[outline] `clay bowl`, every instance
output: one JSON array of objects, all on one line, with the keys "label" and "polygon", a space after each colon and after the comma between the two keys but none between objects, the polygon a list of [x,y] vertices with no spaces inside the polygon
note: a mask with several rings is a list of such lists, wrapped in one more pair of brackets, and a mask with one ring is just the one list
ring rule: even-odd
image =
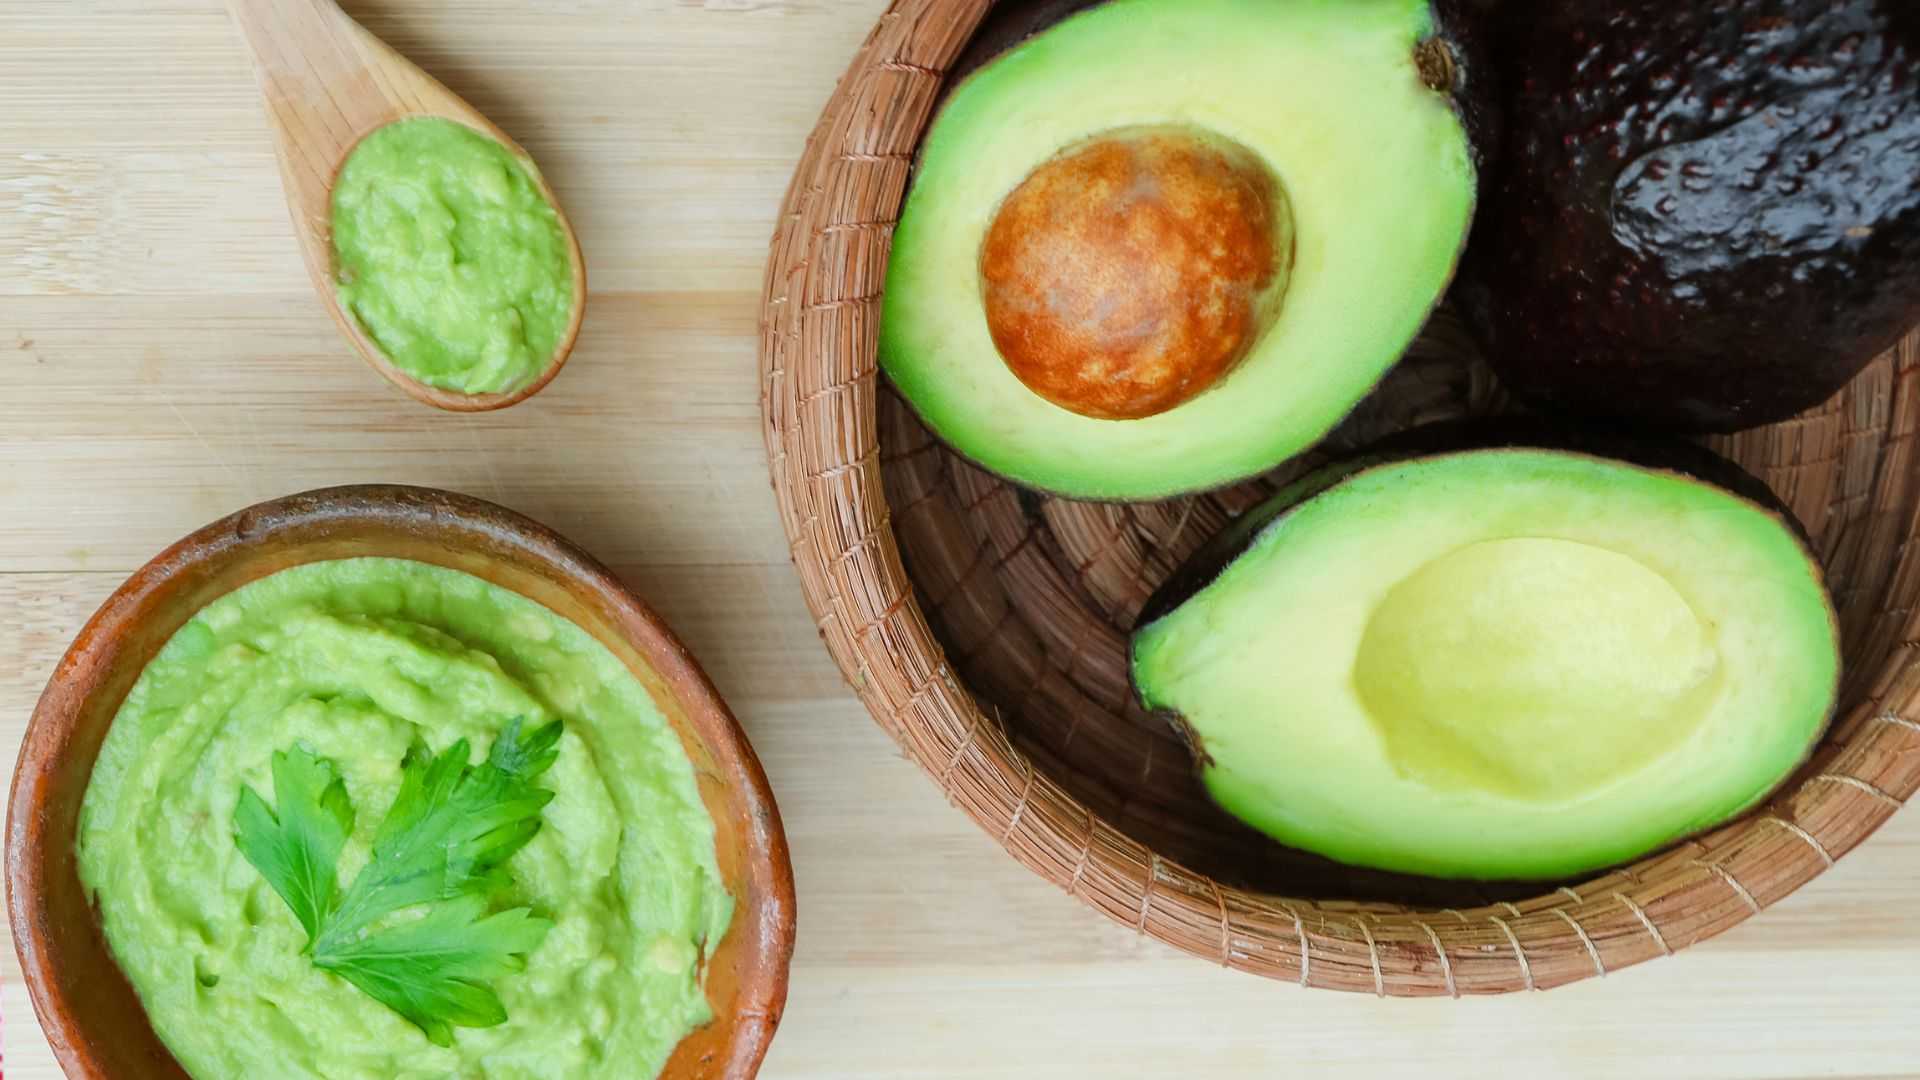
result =
[{"label": "clay bowl", "polygon": [[187,1076],[153,1031],[134,992],[111,958],[77,875],[74,839],[81,800],[108,727],[130,686],[156,652],[191,615],[224,593],[271,573],[307,562],[357,556],[398,556],[460,570],[535,600],[586,629],[627,665],[648,689],[681,738],[716,829],[717,862],[737,905],[734,922],[708,963],[706,987],[715,1019],[682,1041],[661,1075],[670,1080],[752,1077],[776,1029],[786,995],[795,919],[792,871],[781,821],[764,773],[740,728],[703,672],[662,621],[600,563],[544,526],[494,504],[442,491],[400,486],[356,486],[319,490],[263,503],[206,526],[167,549],[117,589],[80,632],[56,669],[31,719],[17,766],[7,822],[6,868],[11,929],[34,1007],[66,1076],[91,1080],[156,1080]]}]

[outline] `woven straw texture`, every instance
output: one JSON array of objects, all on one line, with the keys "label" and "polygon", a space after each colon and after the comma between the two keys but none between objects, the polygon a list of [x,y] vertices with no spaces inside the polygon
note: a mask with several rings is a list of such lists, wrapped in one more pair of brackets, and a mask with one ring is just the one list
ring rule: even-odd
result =
[{"label": "woven straw texture", "polygon": [[1447,312],[1441,311],[1406,362],[1318,452],[1258,482],[1204,496],[1136,506],[1077,503],[1020,491],[972,467],[934,441],[876,374],[876,335],[889,242],[916,146],[948,69],[989,6],[989,0],[898,0],[863,45],[807,143],[772,244],[761,327],[764,425],[774,488],[798,573],[825,644],[875,719],[959,807],[1030,868],[1114,920],[1218,964],[1310,986],[1392,995],[1482,994],[1552,987],[1666,954],[1728,929],[1807,882],[1864,839],[1920,787],[1920,545],[1907,543],[1920,523],[1914,435],[1920,424],[1920,335],[1876,362],[1835,400],[1792,421],[1712,442],[1772,485],[1807,525],[1829,573],[1845,632],[1847,679],[1832,732],[1804,772],[1754,815],[1623,869],[1562,885],[1468,886],[1354,870],[1281,848],[1225,817],[1203,797],[1184,747],[1129,700],[1124,635],[1149,591],[1202,540],[1299,468],[1416,421],[1503,410],[1502,395]]}]

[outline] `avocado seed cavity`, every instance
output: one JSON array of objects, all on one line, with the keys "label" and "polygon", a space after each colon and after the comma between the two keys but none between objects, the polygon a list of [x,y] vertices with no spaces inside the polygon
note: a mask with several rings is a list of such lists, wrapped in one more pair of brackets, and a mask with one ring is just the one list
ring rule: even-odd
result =
[{"label": "avocado seed cavity", "polygon": [[1398,770],[1437,789],[1493,792],[1518,800],[1552,803],[1575,798],[1632,773],[1672,750],[1699,726],[1724,685],[1724,670],[1712,628],[1668,579],[1631,556],[1568,539],[1521,537],[1475,542],[1428,563],[1388,591],[1366,627],[1353,668],[1353,683]]},{"label": "avocado seed cavity", "polygon": [[1111,130],[1070,148],[1035,170],[1002,202],[981,246],[980,270],[986,318],[996,348],[1012,372],[1037,395],[1076,414],[1103,419],[1140,419],[1173,409],[1215,385],[1244,357],[1279,315],[1293,256],[1293,219],[1286,191],[1264,161],[1250,149],[1219,135],[1188,128],[1140,127]]}]

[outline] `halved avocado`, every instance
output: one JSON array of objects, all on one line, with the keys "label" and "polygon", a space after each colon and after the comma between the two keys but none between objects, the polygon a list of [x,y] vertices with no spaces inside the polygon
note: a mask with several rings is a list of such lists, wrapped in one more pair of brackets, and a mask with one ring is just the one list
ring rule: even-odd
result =
[{"label": "halved avocado", "polygon": [[1115,0],[1073,15],[1013,47],[957,85],[928,133],[892,247],[879,344],[880,363],[906,399],[941,439],[986,468],[1029,486],[1081,498],[1148,499],[1221,485],[1268,469],[1321,439],[1400,357],[1450,279],[1472,217],[1478,168],[1466,121],[1470,48],[1440,25],[1426,0]]},{"label": "halved avocado", "polygon": [[[1132,643],[1132,674],[1142,701],[1170,718],[1190,741],[1209,792],[1226,810],[1283,843],[1352,864],[1450,879],[1554,879],[1619,863],[1731,818],[1763,799],[1804,760],[1828,723],[1840,670],[1836,619],[1819,568],[1790,519],[1755,480],[1696,447],[1675,447],[1635,464],[1562,448],[1504,445],[1460,451],[1374,454],[1311,476],[1255,512],[1151,605]],[[1731,479],[1740,495],[1701,478]]]}]

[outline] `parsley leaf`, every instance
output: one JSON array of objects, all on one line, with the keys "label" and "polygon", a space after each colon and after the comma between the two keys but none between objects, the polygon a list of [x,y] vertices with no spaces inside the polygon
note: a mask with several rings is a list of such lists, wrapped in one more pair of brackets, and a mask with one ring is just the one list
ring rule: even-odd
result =
[{"label": "parsley leaf", "polygon": [[235,840],[245,858],[256,867],[288,905],[307,933],[310,951],[339,896],[335,865],[354,824],[354,813],[344,785],[332,762],[316,757],[297,746],[272,755],[271,770],[280,808],[279,815],[250,787],[243,787],[235,814]]},{"label": "parsley leaf", "polygon": [[552,924],[521,907],[484,917],[485,901],[477,896],[464,896],[430,908],[425,916],[315,953],[315,964],[340,976],[419,1027],[435,1045],[450,1046],[453,1026],[486,1027],[503,1023],[508,1016],[497,994],[483,981],[522,970],[525,955],[539,944]]},{"label": "parsley leaf", "polygon": [[371,858],[343,897],[318,947],[337,945],[385,915],[406,907],[494,889],[506,884],[503,863],[528,842],[540,827],[540,813],[554,795],[532,783],[557,757],[558,721],[524,736],[520,719],[513,720],[496,740],[488,761],[476,767],[467,766],[468,744],[463,738],[436,756],[417,743],[406,753],[400,790],[375,836]]},{"label": "parsley leaf", "polygon": [[[480,1027],[503,1023],[507,1013],[486,981],[518,970],[552,925],[523,907],[486,916],[487,896],[509,884],[504,865],[539,830],[541,812],[554,796],[534,783],[558,758],[559,720],[528,732],[517,718],[496,738],[486,762],[468,766],[469,744],[462,738],[437,755],[418,743],[405,754],[400,789],[376,832],[369,860],[343,893],[337,881],[337,862],[355,818],[335,764],[296,747],[272,757],[278,813],[250,788],[243,788],[234,823],[236,845],[284,899],[308,934],[307,950],[318,967],[337,974],[419,1027],[433,1043],[449,1046],[455,1026]],[[419,917],[378,926],[388,915],[425,905]]]}]

